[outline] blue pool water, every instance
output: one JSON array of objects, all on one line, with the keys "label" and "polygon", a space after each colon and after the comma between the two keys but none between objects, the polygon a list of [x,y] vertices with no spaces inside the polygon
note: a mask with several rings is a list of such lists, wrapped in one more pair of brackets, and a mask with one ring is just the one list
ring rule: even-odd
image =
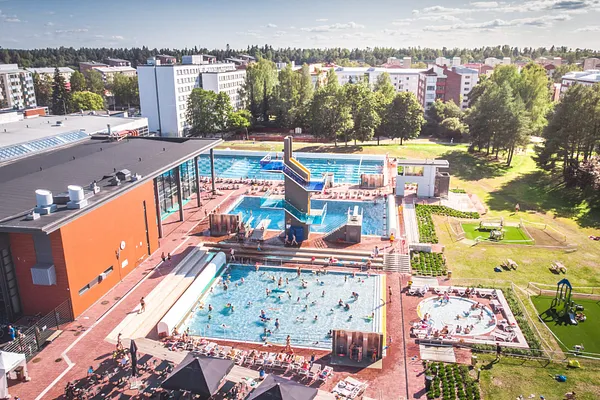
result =
[{"label": "blue pool water", "polygon": [[[311,232],[328,232],[335,228],[346,221],[347,217],[348,207],[353,210],[354,206],[359,206],[363,213],[363,217],[362,234],[383,236],[383,217],[385,214],[385,202],[381,198],[376,201],[350,201],[328,200],[311,200],[311,207],[314,209],[322,209],[325,203],[327,203],[327,210],[323,225],[311,225]],[[285,212],[281,209],[261,208],[261,198],[253,196],[243,196],[228,213],[233,214],[242,213],[244,223],[252,216],[250,224],[252,228],[256,227],[262,219],[271,219],[268,229],[281,230],[285,229]]]},{"label": "blue pool water", "polygon": [[[353,278],[351,274],[332,272],[318,276],[305,269],[298,278],[296,269],[263,267],[256,273],[254,266],[229,265],[228,270],[221,275],[224,279],[230,274],[230,282],[228,290],[224,290],[222,282],[216,280],[212,287],[212,292],[208,292],[201,300],[203,307],[197,307],[190,318],[184,323],[183,329],[189,328],[191,334],[212,338],[254,342],[262,342],[265,328],[272,331],[267,341],[279,344],[285,344],[286,337],[290,334],[292,345],[310,347],[331,348],[331,340],[327,336],[329,329],[345,329],[372,332],[377,328],[380,315],[379,310],[381,302],[375,295],[380,292],[380,276],[360,274]],[[351,306],[347,312],[337,304],[340,299]],[[270,321],[262,322],[259,317],[262,309]],[[351,297],[352,291],[360,294],[357,301]],[[301,280],[307,280],[308,288],[302,288]],[[230,302],[234,307],[234,312],[225,307]],[[275,328],[275,318],[279,318],[280,328]],[[278,290],[278,279],[282,277],[282,286]],[[267,298],[266,287],[273,291]],[[368,318],[375,311],[375,319]],[[208,309],[209,303],[213,308],[211,313]],[[291,299],[286,292],[290,291]],[[272,275],[277,280],[272,281]],[[286,285],[286,278],[290,281]]]},{"label": "blue pool water", "polygon": [[[335,182],[341,183],[354,184],[360,183],[360,175],[364,173],[371,174],[382,173],[383,167],[383,161],[371,160],[363,160],[359,158],[338,159],[332,160],[317,158],[299,157],[298,160],[311,171],[312,176],[316,179],[322,177],[323,173],[330,172],[334,173]],[[215,171],[217,176],[223,178],[232,178],[236,179],[243,178],[258,179],[283,180],[283,175],[280,173],[275,173],[265,172],[261,170],[260,161],[263,155],[249,155],[245,156],[233,155],[215,155]],[[200,174],[203,176],[210,176],[210,160],[208,155],[201,155],[199,163]]]},{"label": "blue pool water", "polygon": [[[420,318],[423,318],[425,314],[430,314],[429,325],[434,329],[441,330],[445,325],[454,330],[458,324],[463,328],[469,325],[473,326],[472,331],[468,334],[474,336],[487,334],[495,329],[496,325],[496,318],[492,310],[487,307],[483,307],[483,309],[473,310],[471,308],[476,302],[473,300],[460,297],[451,296],[448,302],[438,301],[436,297],[431,297],[422,301],[418,306],[417,312]],[[478,317],[481,312],[481,318]],[[458,314],[459,318],[455,318]]]}]

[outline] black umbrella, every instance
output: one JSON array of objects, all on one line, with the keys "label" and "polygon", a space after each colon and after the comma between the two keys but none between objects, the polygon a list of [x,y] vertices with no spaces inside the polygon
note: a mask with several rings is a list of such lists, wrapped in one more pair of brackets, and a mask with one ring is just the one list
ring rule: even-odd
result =
[{"label": "black umbrella", "polygon": [[308,387],[294,381],[270,374],[255,390],[254,389],[246,399],[247,400],[313,400],[317,395],[319,391],[315,388]]},{"label": "black umbrella", "polygon": [[210,357],[201,356],[189,353],[185,358],[168,376],[161,386],[166,389],[173,390],[184,390],[207,397],[214,395],[219,389],[221,382],[226,375],[230,372],[234,365],[233,361]]},{"label": "black umbrella", "polygon": [[137,346],[134,340],[132,339],[130,343],[130,347],[129,349],[131,358],[132,370],[132,375],[134,378],[137,374]]}]

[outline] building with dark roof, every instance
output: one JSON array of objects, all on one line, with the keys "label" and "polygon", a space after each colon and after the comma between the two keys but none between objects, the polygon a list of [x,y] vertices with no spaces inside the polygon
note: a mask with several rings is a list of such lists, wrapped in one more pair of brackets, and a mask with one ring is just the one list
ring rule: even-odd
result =
[{"label": "building with dark roof", "polygon": [[210,152],[222,140],[196,139],[168,139],[119,135],[97,134],[63,147],[26,156],[0,165],[0,292],[0,316],[13,321],[21,316],[48,312],[67,301],[71,304],[73,316],[78,316],[156,250],[162,233],[162,218],[176,212],[183,221],[183,204],[195,195],[200,205],[198,159],[201,153]]}]

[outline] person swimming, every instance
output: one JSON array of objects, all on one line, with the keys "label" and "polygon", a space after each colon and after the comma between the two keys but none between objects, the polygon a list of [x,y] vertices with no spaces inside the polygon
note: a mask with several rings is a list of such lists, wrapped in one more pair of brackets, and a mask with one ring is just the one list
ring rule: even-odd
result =
[{"label": "person swimming", "polygon": [[210,304],[208,304],[208,308],[209,312],[213,310],[213,306]]},{"label": "person swimming", "polygon": [[251,306],[252,304],[252,302],[250,301],[248,301],[247,306]]},{"label": "person swimming", "polygon": [[342,299],[341,298],[338,302],[338,306],[344,306],[344,303]]},{"label": "person swimming", "polygon": [[345,303],[344,308],[344,310],[348,311],[350,309],[350,305],[347,303]]},{"label": "person swimming", "polygon": [[320,296],[325,297],[325,289],[324,291],[323,289],[322,294],[322,295]]},{"label": "person swimming", "polygon": [[318,319],[318,315],[315,315],[314,320],[317,321]]}]

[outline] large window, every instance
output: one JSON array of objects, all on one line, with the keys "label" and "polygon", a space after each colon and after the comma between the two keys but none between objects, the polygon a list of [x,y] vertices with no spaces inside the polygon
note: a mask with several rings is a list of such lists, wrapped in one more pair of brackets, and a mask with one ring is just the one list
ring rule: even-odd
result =
[{"label": "large window", "polygon": [[171,170],[157,177],[160,210],[161,216],[168,213],[172,211],[174,206],[178,204],[177,189],[176,175],[174,170]]}]

